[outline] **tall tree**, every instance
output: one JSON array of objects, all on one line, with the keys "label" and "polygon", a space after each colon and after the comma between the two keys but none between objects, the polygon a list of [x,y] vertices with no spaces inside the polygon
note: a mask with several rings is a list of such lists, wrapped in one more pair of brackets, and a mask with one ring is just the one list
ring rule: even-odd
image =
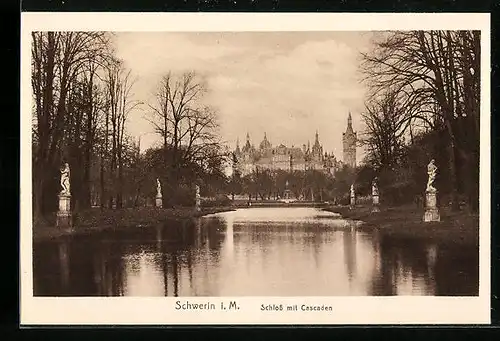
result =
[{"label": "tall tree", "polygon": [[446,168],[451,187],[450,195],[453,208],[458,208],[458,193],[462,183],[468,183],[471,187],[466,190],[473,208],[477,206],[479,180],[478,176],[479,160],[479,111],[480,33],[475,31],[408,31],[406,32],[389,32],[381,40],[376,42],[373,51],[363,55],[362,69],[366,76],[366,81],[374,95],[390,88],[406,94],[415,104],[415,112],[423,115],[415,116],[412,122],[423,117],[429,117],[434,129],[444,129],[448,137],[448,161]]},{"label": "tall tree", "polygon": [[56,208],[56,195],[59,191],[57,179],[57,172],[63,159],[71,162],[68,134],[70,124],[75,121],[72,113],[68,111],[68,102],[73,90],[80,91],[82,74],[89,73],[88,65],[104,59],[109,54],[109,35],[102,32],[32,32],[32,84],[34,100],[33,153],[33,199],[35,217]]},{"label": "tall tree", "polygon": [[161,80],[157,87],[155,102],[149,105],[151,111],[150,120],[156,132],[162,137],[166,164],[170,165],[169,173],[172,181],[169,181],[171,185],[182,183],[182,168],[192,163],[197,163],[202,168],[206,162],[218,162],[210,159],[229,156],[222,150],[218,127],[217,116],[213,109],[204,103],[203,98],[208,91],[202,78],[192,71],[177,75],[168,72]]},{"label": "tall tree", "polygon": [[361,144],[367,147],[368,157],[372,166],[377,169],[390,169],[399,163],[404,139],[404,135],[408,126],[409,126],[411,117],[408,112],[400,105],[397,92],[389,91],[378,98],[374,98],[365,105],[365,110],[362,114],[362,118],[366,126],[366,130],[360,140]]},{"label": "tall tree", "polygon": [[131,112],[141,103],[132,99],[133,95],[132,90],[135,81],[131,79],[131,70],[126,70],[120,60],[115,59],[111,60],[107,69],[107,91],[109,106],[109,122],[111,126],[111,131],[109,132],[111,139],[111,156],[109,174],[112,186],[114,190],[112,194],[109,198],[109,206],[116,204],[117,209],[123,207],[123,195],[122,190],[124,185],[123,178],[123,162],[125,129],[125,125],[130,112]]}]

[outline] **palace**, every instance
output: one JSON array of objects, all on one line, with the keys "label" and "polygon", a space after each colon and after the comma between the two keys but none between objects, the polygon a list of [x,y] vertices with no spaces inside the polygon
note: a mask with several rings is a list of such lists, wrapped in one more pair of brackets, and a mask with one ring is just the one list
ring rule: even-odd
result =
[{"label": "palace", "polygon": [[334,176],[336,170],[340,169],[344,164],[354,168],[356,164],[356,132],[353,131],[351,114],[349,112],[347,129],[343,136],[343,161],[337,160],[335,156],[331,153],[324,152],[323,147],[320,143],[318,132],[316,132],[314,144],[311,147],[309,142],[301,148],[293,146],[289,147],[282,144],[273,147],[265,132],[264,137],[257,148],[251,143],[249,134],[247,133],[245,145],[240,149],[238,140],[234,154],[237,160],[236,166],[242,176],[249,174],[256,170],[283,170],[289,172],[297,170],[302,171],[312,170],[317,170]]},{"label": "palace", "polygon": [[247,134],[246,143],[241,150],[238,142],[234,153],[238,162],[238,166],[240,173],[244,176],[251,173],[255,170],[260,170],[264,169],[271,170],[282,170],[290,172],[297,170],[305,171],[311,169],[318,170],[333,175],[336,169],[339,165],[335,157],[331,154],[323,153],[323,147],[320,145],[318,133],[316,131],[315,141],[312,147],[304,144],[302,148],[298,147],[288,147],[282,144],[275,147],[268,141],[266,133],[258,148],[251,144],[249,135]]}]

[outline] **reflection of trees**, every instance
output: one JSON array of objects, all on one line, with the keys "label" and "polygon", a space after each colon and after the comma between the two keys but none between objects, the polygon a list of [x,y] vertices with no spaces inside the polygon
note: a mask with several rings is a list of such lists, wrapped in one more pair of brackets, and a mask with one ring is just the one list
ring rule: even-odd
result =
[{"label": "reflection of trees", "polygon": [[187,255],[187,265],[189,280],[190,288],[192,292],[193,289],[193,267],[192,256],[192,252],[188,252]]},{"label": "reflection of trees", "polygon": [[388,296],[397,294],[398,279],[409,280],[412,278],[423,278],[425,285],[424,290],[428,290],[428,286],[431,284],[429,279],[425,245],[416,239],[402,239],[389,236],[382,236],[380,241],[381,263],[380,272],[376,274],[372,285],[373,295],[379,295]]},{"label": "reflection of trees", "polygon": [[63,239],[58,242],[59,259],[60,267],[60,271],[61,287],[63,295],[68,292],[69,288],[70,264],[69,266],[70,259],[68,243],[66,240]]},{"label": "reflection of trees", "polygon": [[34,273],[34,282],[44,284],[34,286],[35,295],[68,296],[117,296],[122,294],[123,267],[121,247],[119,243],[102,242],[93,238],[82,237],[71,239],[62,238],[54,242],[37,246],[36,258]]},{"label": "reflection of trees", "polygon": [[[106,233],[93,236],[34,245],[33,255],[34,295],[113,296],[123,295],[123,289],[126,285],[124,273],[125,257],[146,253],[161,253],[157,265],[163,276],[166,296],[205,295],[216,295],[219,272],[218,268],[223,256],[222,244],[230,242],[225,233],[227,222],[220,219],[206,218],[182,223],[167,223],[160,231],[156,228],[129,231],[122,233]],[[397,238],[380,231],[378,236],[373,232],[375,255],[380,259],[372,280],[370,294],[375,295],[397,295],[397,283],[418,279],[417,285],[423,287],[427,294],[448,295],[473,295],[478,293],[478,250],[464,246],[440,245],[433,246],[426,241],[413,238]],[[271,224],[263,222],[243,225],[233,224],[235,244],[248,246],[243,249],[250,253],[246,256],[248,262],[254,261],[256,255],[260,259],[269,261],[270,253],[265,251],[282,252],[284,246],[299,250],[301,254],[312,254],[317,257],[321,250],[320,244],[330,243],[332,228],[312,223],[295,223]],[[356,231],[343,231],[343,239],[346,271],[351,278],[360,260],[356,260]],[[249,254],[254,251],[260,254]]]},{"label": "reflection of trees", "polygon": [[[225,236],[222,232],[225,228],[224,222],[219,219],[203,219],[205,220],[168,221],[164,226],[123,231],[119,233],[103,233],[89,237],[78,237],[73,240],[59,239],[58,242],[40,243],[35,245],[33,253],[34,294],[39,295],[104,296],[116,296],[123,295],[124,277],[124,255],[133,256],[143,253],[161,253],[159,269],[163,272],[165,295],[182,295],[181,274],[185,271],[189,280],[188,290],[193,291],[193,277],[196,277],[194,264],[213,264],[219,261],[221,249]],[[206,277],[211,281],[214,275],[211,267],[206,269]],[[206,252],[199,253],[201,245],[206,245]],[[202,256],[203,262],[196,261]],[[172,291],[168,286],[174,286]]]},{"label": "reflection of trees", "polygon": [[179,293],[179,268],[180,268],[178,260],[177,250],[174,250],[171,255],[172,265],[173,281],[174,289],[174,293],[173,293],[175,297],[178,297]]},{"label": "reflection of trees", "polygon": [[350,284],[351,283],[356,272],[356,230],[353,228],[349,228],[344,231],[343,234],[344,258],[344,262],[346,266],[346,270]]},{"label": "reflection of trees", "polygon": [[96,295],[103,296],[119,296],[123,295],[123,282],[124,276],[123,269],[124,265],[123,260],[123,254],[122,245],[118,243],[104,241],[94,243],[94,256],[95,272],[94,274],[96,291]]},{"label": "reflection of trees", "polygon": [[33,292],[35,296],[60,295],[61,293],[59,277],[59,267],[57,266],[59,261],[59,251],[57,247],[55,247],[56,242],[40,242],[33,245]]},{"label": "reflection of trees", "polygon": [[[81,295],[78,291],[73,288],[74,283],[79,282],[74,280],[81,272],[74,270],[75,261],[73,258],[77,256],[71,248],[70,240],[67,238],[60,238],[54,241],[38,243],[34,244],[33,257],[33,288],[35,296],[68,296]],[[85,294],[90,290],[84,290]]]},{"label": "reflection of trees", "polygon": [[313,255],[316,267],[318,268],[318,261],[320,246],[322,239],[322,237],[320,233],[317,232],[313,234],[312,238],[310,238],[306,239],[312,243],[313,252]]},{"label": "reflection of trees", "polygon": [[168,258],[166,253],[162,252],[161,259],[161,265],[163,277],[164,287],[164,296],[169,296],[168,291],[168,282],[169,284],[168,275],[169,274],[168,267]]},{"label": "reflection of trees", "polygon": [[397,238],[393,236],[382,235],[380,239],[380,251],[381,265],[379,271],[374,274],[372,285],[372,294],[388,296],[397,294],[398,280],[411,281],[418,279],[422,280],[423,294],[440,295],[478,295],[478,251],[470,248],[448,245],[437,245],[421,239],[409,238]]},{"label": "reflection of trees", "polygon": [[235,243],[255,245],[255,248],[245,248],[245,256],[248,262],[252,262],[252,257],[251,252],[260,249],[264,265],[267,261],[270,250],[281,250],[281,247],[277,248],[275,247],[283,242],[293,247],[297,246],[312,250],[315,263],[318,266],[318,257],[320,250],[320,245],[323,241],[325,234],[332,231],[330,228],[312,223],[283,222],[270,224],[266,222],[240,225],[236,223],[233,228],[235,232],[234,237]]},{"label": "reflection of trees", "polygon": [[[194,264],[204,264],[205,268],[203,278],[210,281],[213,279],[214,274],[209,272],[213,269],[209,265],[217,261],[220,257],[221,245],[225,237],[221,232],[225,227],[223,219],[213,219],[198,219],[182,221],[169,221],[165,226],[162,234],[164,239],[161,248],[162,257],[161,258],[165,289],[165,296],[182,296],[186,290],[192,294],[197,295],[197,289],[193,278],[196,278]],[[182,274],[187,272],[189,283],[181,283]],[[200,257],[205,257],[200,261],[198,261]]]},{"label": "reflection of trees", "polygon": [[445,245],[440,245],[435,265],[434,273],[436,285],[436,295],[443,296],[477,296],[479,293],[479,248],[475,246]]},{"label": "reflection of trees", "polygon": [[34,296],[62,296],[66,294],[62,282],[63,274],[61,270],[61,258],[61,251],[64,251],[64,248],[61,249],[60,241],[52,241],[48,242],[35,243],[33,250],[33,286]]},{"label": "reflection of trees", "polygon": [[174,248],[178,250],[184,250],[189,248],[195,244],[194,234],[195,230],[195,225],[194,221],[190,220],[169,220],[164,223],[162,233],[164,242]]},{"label": "reflection of trees", "polygon": [[378,249],[380,260],[380,267],[377,267],[372,280],[372,295],[379,296],[392,296],[396,294],[395,285],[394,272],[396,260],[394,258],[394,253],[388,252],[383,252],[391,247],[386,244],[386,239],[380,238],[378,242],[376,241],[378,245]]}]

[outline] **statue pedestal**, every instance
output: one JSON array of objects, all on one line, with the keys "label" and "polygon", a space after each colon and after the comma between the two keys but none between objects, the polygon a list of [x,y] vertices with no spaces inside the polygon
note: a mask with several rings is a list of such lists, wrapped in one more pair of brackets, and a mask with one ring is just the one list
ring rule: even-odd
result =
[{"label": "statue pedestal", "polygon": [[373,195],[372,198],[373,199],[373,203],[372,212],[380,212],[379,203],[379,195]]},{"label": "statue pedestal", "polygon": [[437,191],[432,192],[428,191],[427,190],[426,195],[425,212],[423,217],[423,221],[426,222],[439,222],[440,220],[440,215],[437,206],[437,202],[436,197]]},{"label": "statue pedestal", "polygon": [[71,228],[72,226],[71,204],[71,195],[64,194],[60,194],[59,197],[59,211],[57,212],[56,221],[56,225],[57,227],[66,228]]},{"label": "statue pedestal", "polygon": [[195,209],[196,211],[200,211],[201,209],[201,201],[199,197],[196,198]]},{"label": "statue pedestal", "polygon": [[161,196],[157,196],[155,200],[156,207],[161,208],[162,208],[162,198]]},{"label": "statue pedestal", "polygon": [[356,203],[355,196],[351,196],[350,199],[350,206],[354,207]]}]

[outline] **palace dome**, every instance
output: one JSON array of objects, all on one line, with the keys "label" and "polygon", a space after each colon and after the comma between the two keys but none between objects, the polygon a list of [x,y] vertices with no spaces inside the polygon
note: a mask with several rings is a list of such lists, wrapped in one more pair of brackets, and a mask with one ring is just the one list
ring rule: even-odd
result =
[{"label": "palace dome", "polygon": [[264,149],[270,149],[272,147],[270,142],[267,139],[266,132],[264,135],[264,138],[260,144],[260,149],[266,150]]}]

